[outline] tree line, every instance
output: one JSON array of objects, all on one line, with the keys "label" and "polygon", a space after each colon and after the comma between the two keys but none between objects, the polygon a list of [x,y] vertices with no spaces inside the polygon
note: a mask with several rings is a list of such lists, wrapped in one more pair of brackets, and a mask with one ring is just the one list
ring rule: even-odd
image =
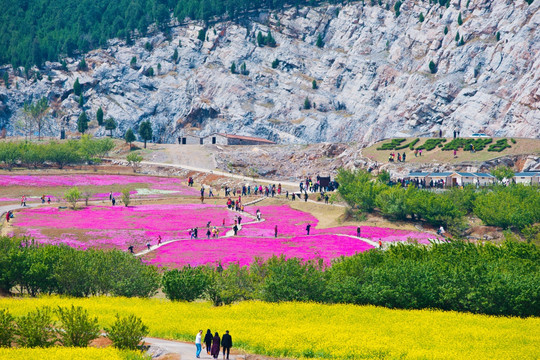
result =
[{"label": "tree line", "polygon": [[159,288],[160,280],[160,275],[155,267],[146,264],[131,254],[118,250],[104,250],[96,249],[80,250],[66,246],[38,245],[32,240],[22,238],[0,237],[0,293],[16,292],[33,296],[41,294],[56,294],[80,297],[95,295],[108,295],[132,297],[136,296],[147,297],[154,295]]},{"label": "tree line", "polygon": [[[498,185],[477,189],[472,185],[468,185],[463,188],[454,187],[447,191],[441,193],[417,188],[411,184],[406,189],[400,185],[388,185],[389,174],[383,171],[378,178],[374,178],[369,172],[362,170],[351,171],[347,170],[340,170],[336,179],[340,185],[338,191],[341,197],[350,205],[352,210],[368,213],[378,212],[392,220],[422,220],[436,227],[443,226],[450,230],[453,234],[459,236],[467,229],[466,215],[474,215],[481,219],[486,225],[521,231],[523,235],[532,234],[531,240],[535,238],[540,234],[540,227],[534,225],[540,221],[540,188],[535,186],[527,186],[520,184],[513,184],[508,186]],[[505,169],[499,169],[493,172],[499,176],[511,176]]]},{"label": "tree line", "polygon": [[229,304],[240,300],[259,300],[272,302],[289,301],[312,301],[326,303],[348,303],[360,305],[372,305],[404,309],[421,309],[432,308],[495,315],[540,316],[540,252],[536,245],[507,239],[501,246],[491,244],[481,245],[458,241],[426,246],[395,245],[385,251],[373,250],[335,260],[330,267],[324,267],[321,261],[304,262],[295,258],[273,257],[266,261],[258,260],[248,267],[241,267],[233,263],[226,269],[209,266],[193,267],[189,266],[163,273],[163,291],[170,300],[193,301],[199,299],[211,300],[215,305]]},{"label": "tree line", "polygon": [[113,141],[109,138],[94,139],[89,135],[83,135],[80,140],[70,140],[63,142],[59,142],[53,141],[46,144],[25,141],[21,142],[0,142],[0,163],[9,170],[18,166],[23,166],[29,168],[37,168],[54,165],[58,166],[60,169],[67,165],[74,165],[83,163],[94,164],[99,164],[102,158],[106,156],[115,146]]},{"label": "tree line", "polygon": [[59,294],[80,297],[98,295],[133,296],[146,297],[154,295],[159,288],[173,301],[194,301],[200,299],[210,300],[216,306],[244,300],[259,300],[272,302],[291,301],[312,301],[324,303],[344,303],[384,306],[389,308],[416,309],[432,308],[495,315],[520,316],[540,316],[540,252],[538,247],[509,237],[500,245],[453,241],[426,246],[394,245],[383,251],[377,249],[334,260],[331,266],[325,266],[321,260],[305,261],[296,258],[274,257],[265,261],[258,259],[248,266],[233,264],[226,268],[213,266],[185,267],[160,273],[155,267],[146,264],[131,254],[117,250],[78,250],[66,246],[38,245],[27,239],[0,237],[0,293],[15,291],[33,296],[41,294]]}]

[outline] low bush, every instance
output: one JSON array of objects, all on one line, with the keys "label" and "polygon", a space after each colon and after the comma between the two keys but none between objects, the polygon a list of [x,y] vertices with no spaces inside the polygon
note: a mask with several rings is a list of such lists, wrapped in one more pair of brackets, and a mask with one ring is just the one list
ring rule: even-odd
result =
[{"label": "low bush", "polygon": [[457,138],[444,145],[442,149],[444,151],[457,150],[461,148],[467,151],[471,149],[471,145],[474,146],[474,151],[482,151],[486,146],[492,142],[492,138],[483,139],[481,138],[477,139],[473,139]]},{"label": "low bush", "polygon": [[52,313],[50,307],[42,307],[25,315],[18,318],[16,322],[16,333],[18,336],[17,342],[20,347],[49,347],[53,345],[56,340],[54,327],[54,323],[52,319]]},{"label": "low bush", "polygon": [[5,309],[0,309],[0,347],[10,347],[12,342],[14,338],[15,330],[15,325],[13,316]]},{"label": "low bush", "polygon": [[398,138],[396,139],[392,139],[389,143],[385,143],[376,149],[378,150],[393,150],[406,140],[405,138]]},{"label": "low bush", "polygon": [[100,328],[96,317],[92,318],[89,316],[88,311],[80,307],[76,307],[72,305],[71,308],[65,308],[59,307],[56,311],[60,321],[59,327],[56,331],[60,338],[59,340],[62,345],[66,346],[87,347],[89,343],[100,335]]},{"label": "low bush", "polygon": [[132,314],[126,317],[120,317],[117,313],[115,322],[111,327],[106,329],[108,338],[113,342],[113,346],[120,349],[126,349],[133,350],[137,349],[139,344],[148,333],[148,330],[147,326],[143,324],[141,319]]},{"label": "low bush", "polygon": [[430,151],[436,148],[436,147],[444,142],[446,142],[446,139],[442,138],[435,138],[433,139],[427,139],[424,144],[421,145],[416,148],[416,149]]},{"label": "low bush", "polygon": [[495,144],[490,145],[490,146],[488,149],[488,151],[493,152],[501,152],[507,148],[511,148],[511,145],[509,145],[507,139],[498,139]]},{"label": "low bush", "polygon": [[192,301],[200,297],[201,297],[208,285],[209,281],[208,277],[201,267],[192,268],[191,266],[186,266],[181,269],[175,269],[164,274],[163,279],[163,290],[169,299],[174,300]]}]

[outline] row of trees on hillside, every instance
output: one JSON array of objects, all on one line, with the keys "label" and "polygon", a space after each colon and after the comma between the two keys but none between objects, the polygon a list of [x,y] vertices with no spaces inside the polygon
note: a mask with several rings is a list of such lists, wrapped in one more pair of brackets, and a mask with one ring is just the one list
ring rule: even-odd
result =
[{"label": "row of trees on hillside", "polygon": [[94,139],[89,135],[83,135],[80,140],[71,140],[64,142],[52,142],[45,144],[41,143],[23,142],[0,142],[0,162],[9,170],[17,166],[24,166],[28,168],[37,168],[54,165],[62,168],[67,165],[72,165],[86,163],[99,164],[104,157],[115,147],[114,142],[109,138]]},{"label": "row of trees on hillside", "polygon": [[[442,193],[418,189],[411,185],[404,189],[400,184],[391,186],[387,184],[389,180],[389,174],[383,171],[376,180],[369,172],[362,170],[352,171],[340,170],[336,179],[340,185],[338,191],[342,198],[355,210],[368,213],[378,211],[383,215],[393,220],[422,220],[436,227],[443,226],[447,228],[456,235],[460,235],[467,227],[465,215],[474,214],[487,225],[529,232],[534,224],[540,222],[540,188],[534,186],[516,185],[507,186],[499,185],[478,189],[471,185],[462,189],[455,187]],[[494,172],[499,176],[509,176],[503,168]]]}]

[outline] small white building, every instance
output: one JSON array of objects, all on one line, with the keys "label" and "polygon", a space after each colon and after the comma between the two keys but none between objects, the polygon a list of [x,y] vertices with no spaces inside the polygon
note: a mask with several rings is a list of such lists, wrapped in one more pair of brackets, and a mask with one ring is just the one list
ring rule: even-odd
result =
[{"label": "small white building", "polygon": [[225,134],[221,133],[214,133],[200,139],[202,144],[232,145],[271,145],[276,143],[266,139],[246,136]]},{"label": "small white building", "polygon": [[475,180],[475,184],[479,186],[486,186],[494,184],[496,182],[496,178],[492,175],[488,173],[472,173],[474,174],[476,178]]},{"label": "small white building", "polygon": [[178,137],[178,143],[181,145],[189,145],[202,144],[203,138],[202,138],[199,136],[192,134],[185,134],[185,135]]},{"label": "small white building", "polygon": [[518,184],[533,185],[539,185],[540,183],[540,173],[538,172],[520,172],[514,174],[513,181]]},{"label": "small white building", "polygon": [[450,184],[448,185],[455,186],[462,186],[471,185],[475,184],[476,177],[473,173],[461,172],[455,172],[450,175]]}]

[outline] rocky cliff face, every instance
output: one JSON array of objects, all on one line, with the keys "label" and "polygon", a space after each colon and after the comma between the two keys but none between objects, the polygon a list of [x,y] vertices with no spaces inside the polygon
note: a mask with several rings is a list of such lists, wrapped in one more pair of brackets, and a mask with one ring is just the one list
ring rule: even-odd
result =
[{"label": "rocky cliff face", "polygon": [[[122,137],[127,127],[137,129],[140,122],[150,119],[157,141],[173,142],[189,128],[196,127],[204,135],[215,131],[263,137],[280,143],[333,142],[368,142],[387,137],[416,135],[442,131],[446,136],[458,129],[463,137],[475,132],[484,132],[490,135],[540,137],[540,0],[529,5],[523,0],[452,0],[448,8],[422,1],[404,1],[397,18],[392,7],[354,3],[344,6],[292,9],[274,13],[264,13],[240,23],[222,22],[209,26],[205,42],[197,40],[200,24],[175,25],[168,40],[161,34],[137,40],[131,47],[120,41],[112,41],[107,49],[93,51],[85,57],[90,70],[76,71],[76,59],[68,59],[68,71],[62,70],[59,64],[47,64],[41,80],[26,80],[10,71],[10,90],[0,86],[0,125],[8,128],[8,134],[17,133],[16,120],[23,102],[43,96],[50,98],[54,111],[48,120],[46,133],[57,137],[62,127],[75,133],[77,118],[82,110],[72,88],[76,77],[83,85],[84,107],[91,120],[100,106],[120,124],[115,134]],[[264,36],[270,30],[277,43],[275,47],[256,46],[256,36],[260,30]],[[244,62],[247,71],[243,74],[232,74],[229,67],[234,62],[239,73]],[[91,123],[90,131],[100,135],[105,134],[105,129]],[[306,97],[312,104],[312,109],[303,109]],[[430,60],[436,65],[436,74],[429,71]],[[315,45],[320,34],[324,43],[322,48]],[[151,66],[156,76],[145,75]],[[456,22],[461,12],[463,21],[461,26]],[[152,44],[152,51],[144,49],[147,42]],[[274,69],[272,63],[276,58],[279,62]],[[177,60],[173,56],[175,49],[179,52]],[[418,21],[421,12],[426,20]],[[134,56],[137,64],[129,65]]]}]

